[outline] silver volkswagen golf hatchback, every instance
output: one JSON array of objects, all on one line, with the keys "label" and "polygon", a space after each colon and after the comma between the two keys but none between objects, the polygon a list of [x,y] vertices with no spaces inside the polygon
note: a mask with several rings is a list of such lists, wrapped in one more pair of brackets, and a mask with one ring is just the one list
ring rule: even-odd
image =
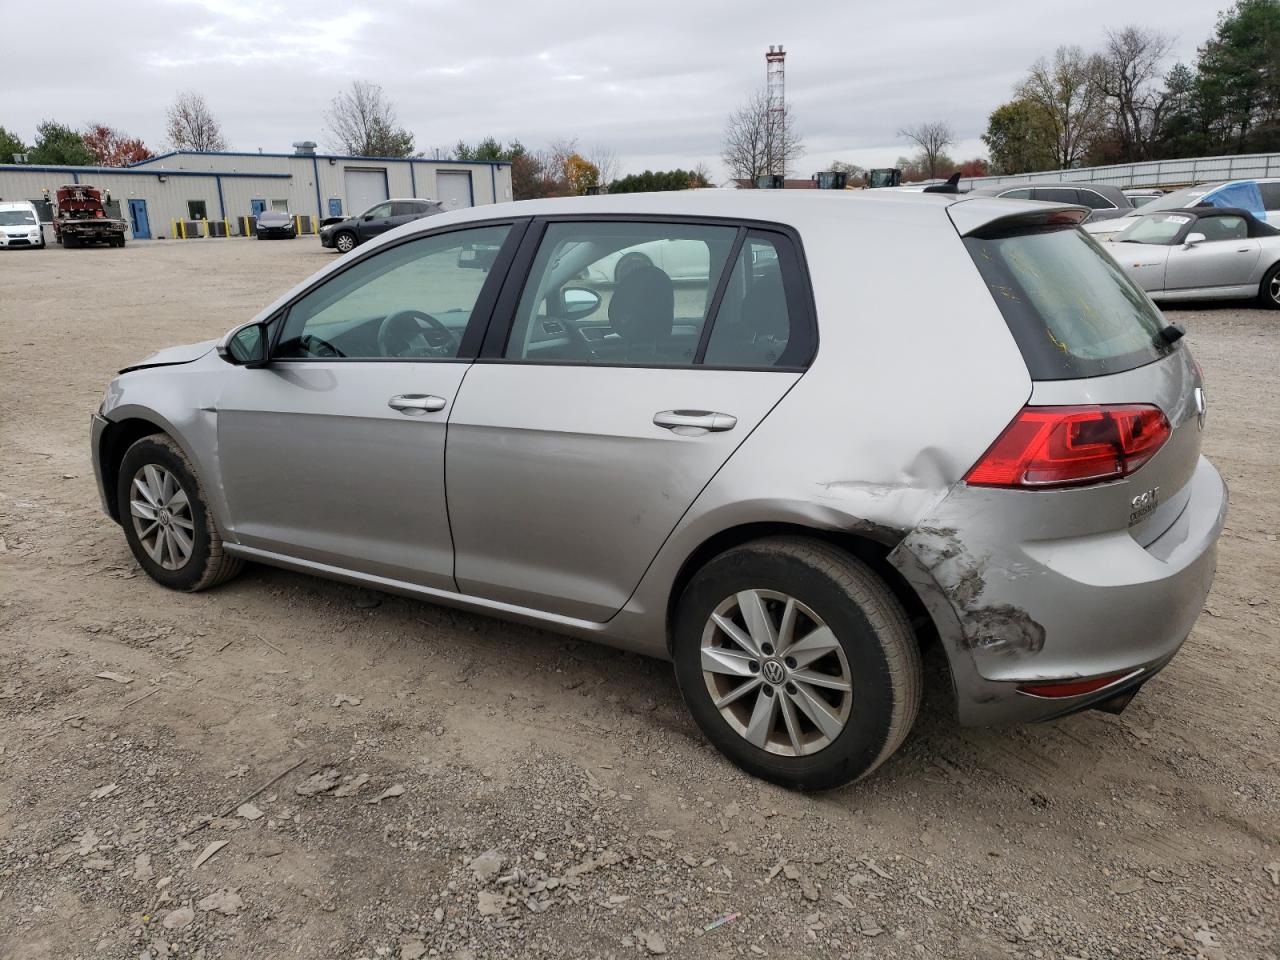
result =
[{"label": "silver volkswagen golf hatchback", "polygon": [[533,201],[452,212],[404,226],[338,260],[217,341],[167,349],[119,373],[92,419],[92,453],[104,506],[153,580],[180,591],[214,587],[251,560],[515,620],[671,660],[687,707],[709,740],[749,773],[799,789],[829,788],[874,771],[906,738],[921,702],[921,646],[941,645],[962,724],[1043,721],[1090,707],[1118,710],[1172,658],[1192,628],[1210,586],[1228,497],[1221,477],[1200,452],[1206,412],[1200,374],[1180,333],[1079,226],[1085,208],[953,195],[699,191]]}]

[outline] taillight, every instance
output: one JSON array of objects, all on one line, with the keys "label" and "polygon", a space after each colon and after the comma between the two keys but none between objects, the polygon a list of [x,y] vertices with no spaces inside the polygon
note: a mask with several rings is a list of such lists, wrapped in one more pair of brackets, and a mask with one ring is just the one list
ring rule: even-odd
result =
[{"label": "taillight", "polygon": [[1119,479],[1139,469],[1152,458],[1170,436],[1170,425],[1161,410],[1155,406],[1133,404],[1048,407],[1025,406],[964,478],[969,485],[1014,488],[1037,488],[1087,484]]},{"label": "taillight", "polygon": [[1035,683],[1020,684],[1017,688],[1022,693],[1037,697],[1053,699],[1073,697],[1095,692],[1136,676],[1143,671],[1139,669],[1124,673],[1114,674],[1082,680],[1050,681]]}]

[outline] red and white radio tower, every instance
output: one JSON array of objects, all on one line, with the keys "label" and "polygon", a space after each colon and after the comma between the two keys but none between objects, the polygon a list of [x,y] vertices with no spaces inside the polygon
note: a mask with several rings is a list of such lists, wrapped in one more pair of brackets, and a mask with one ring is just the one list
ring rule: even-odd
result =
[{"label": "red and white radio tower", "polygon": [[783,45],[770,45],[766,53],[768,116],[766,136],[768,165],[768,172],[772,175],[786,176],[785,131],[786,120],[785,97],[785,53]]}]

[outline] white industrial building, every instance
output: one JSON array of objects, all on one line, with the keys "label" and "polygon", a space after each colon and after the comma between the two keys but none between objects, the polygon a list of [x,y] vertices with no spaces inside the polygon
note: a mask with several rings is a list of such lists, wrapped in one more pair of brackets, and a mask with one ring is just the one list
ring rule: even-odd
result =
[{"label": "white industrial building", "polygon": [[110,192],[113,211],[129,222],[133,239],[157,239],[182,235],[178,224],[195,222],[228,223],[231,235],[241,231],[241,218],[255,216],[264,209],[282,210],[303,218],[303,229],[310,233],[326,217],[357,215],[383,199],[412,197],[443,201],[450,209],[512,200],[510,163],[470,162],[416,158],[355,157],[314,152],[314,144],[301,143],[293,154],[175,151],[119,168],[0,164],[0,200],[32,200],[39,207],[61,184],[85,183]]}]

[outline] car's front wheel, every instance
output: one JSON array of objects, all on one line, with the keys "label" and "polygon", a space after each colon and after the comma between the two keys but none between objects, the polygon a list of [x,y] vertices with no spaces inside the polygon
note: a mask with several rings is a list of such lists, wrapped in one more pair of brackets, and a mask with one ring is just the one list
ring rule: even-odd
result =
[{"label": "car's front wheel", "polygon": [[334,236],[334,247],[341,253],[346,253],[354,249],[357,243],[354,233],[347,231],[343,231]]},{"label": "car's front wheel", "polygon": [[172,589],[195,591],[209,588],[234,576],[241,569],[242,561],[225,553],[197,475],[182,449],[166,434],[154,434],[139,439],[124,453],[116,484],[118,511],[130,549],[146,573],[155,581]]},{"label": "car's front wheel", "polygon": [[720,554],[694,576],[681,598],[677,612],[673,653],[680,690],[698,725],[713,744],[747,772],[790,788],[815,790],[835,787],[871,773],[903,743],[919,709],[922,682],[919,649],[902,606],[884,583],[863,562],[821,541],[776,537],[750,543]]}]

